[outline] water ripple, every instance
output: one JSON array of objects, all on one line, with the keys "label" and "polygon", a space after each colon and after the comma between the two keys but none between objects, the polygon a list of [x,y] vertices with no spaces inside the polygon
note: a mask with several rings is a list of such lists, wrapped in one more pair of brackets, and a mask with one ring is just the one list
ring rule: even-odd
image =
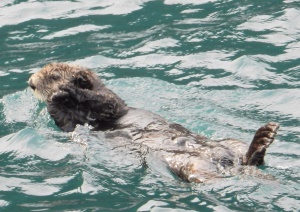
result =
[{"label": "water ripple", "polygon": [[[22,1],[2,0],[0,4],[0,50],[0,146],[0,210],[14,211],[39,210],[68,211],[72,210],[131,211],[156,210],[203,211],[295,211],[299,208],[299,162],[300,114],[298,108],[299,103],[300,69],[299,56],[300,42],[299,5],[296,0],[270,1],[166,0],[83,1],[50,1],[26,0]],[[235,176],[222,179],[210,184],[196,185],[183,182],[171,173],[163,163],[152,154],[147,155],[148,167],[144,167],[138,152],[120,145],[124,140],[107,142],[103,134],[91,132],[88,126],[80,126],[71,134],[61,132],[55,125],[43,104],[34,99],[27,85],[28,77],[45,64],[54,61],[70,62],[89,67],[99,74],[107,85],[124,99],[131,106],[144,108],[159,114],[194,131],[216,139],[231,137],[250,142],[256,129],[270,120],[280,122],[281,128],[266,157],[266,163],[260,170],[275,177],[276,181],[268,182],[251,177]]]}]

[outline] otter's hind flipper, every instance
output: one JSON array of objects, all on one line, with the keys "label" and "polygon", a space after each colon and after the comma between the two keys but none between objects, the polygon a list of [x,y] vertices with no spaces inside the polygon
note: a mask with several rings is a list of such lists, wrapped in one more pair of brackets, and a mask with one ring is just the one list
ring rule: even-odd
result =
[{"label": "otter's hind flipper", "polygon": [[246,160],[244,164],[247,165],[256,165],[256,166],[264,164],[264,158],[266,150],[273,141],[276,135],[279,128],[279,124],[274,122],[271,122],[258,129],[246,154]]}]

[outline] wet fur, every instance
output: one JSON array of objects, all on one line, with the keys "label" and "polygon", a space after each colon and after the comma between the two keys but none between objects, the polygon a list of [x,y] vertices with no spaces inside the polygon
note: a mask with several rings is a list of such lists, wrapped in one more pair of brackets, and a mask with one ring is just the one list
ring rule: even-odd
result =
[{"label": "wet fur", "polygon": [[43,68],[41,71],[35,74],[30,78],[29,83],[36,97],[41,100],[47,102],[48,111],[58,127],[65,131],[73,131],[77,124],[84,124],[86,123],[94,127],[95,130],[99,130],[109,126],[110,122],[122,116],[128,109],[123,100],[110,90],[106,88],[97,76],[89,70],[83,67],[61,63],[51,63]]},{"label": "wet fur", "polygon": [[46,102],[48,111],[58,127],[65,131],[73,131],[77,124],[88,124],[92,126],[94,130],[100,130],[105,131],[107,139],[113,139],[128,140],[132,143],[148,148],[164,161],[174,173],[184,180],[190,182],[206,182],[219,177],[229,174],[235,174],[245,169],[241,165],[260,165],[264,163],[264,158],[266,149],[273,141],[279,126],[277,123],[269,123],[259,129],[256,133],[250,146],[246,143],[235,139],[226,139],[218,141],[213,141],[190,131],[178,124],[168,122],[160,116],[145,110],[129,107],[113,92],[107,88],[95,74],[88,69],[83,67],[61,63],[53,63],[46,66],[30,78],[29,83],[36,97]]}]

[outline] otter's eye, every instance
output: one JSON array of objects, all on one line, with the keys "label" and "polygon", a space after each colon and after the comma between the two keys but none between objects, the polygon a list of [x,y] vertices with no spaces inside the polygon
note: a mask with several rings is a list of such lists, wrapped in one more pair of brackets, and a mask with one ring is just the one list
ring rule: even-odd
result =
[{"label": "otter's eye", "polygon": [[52,75],[49,77],[53,80],[59,80],[60,79],[60,75],[54,74],[56,75]]}]

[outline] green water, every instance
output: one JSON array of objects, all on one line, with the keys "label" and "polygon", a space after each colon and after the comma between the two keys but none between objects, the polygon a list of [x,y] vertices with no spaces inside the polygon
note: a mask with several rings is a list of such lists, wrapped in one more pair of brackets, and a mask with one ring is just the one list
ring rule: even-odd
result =
[{"label": "green water", "polygon": [[[0,211],[201,211],[300,211],[300,181],[300,158],[300,109],[300,3],[296,0],[249,1],[187,0],[126,0],[28,1],[1,0],[0,6]],[[80,127],[70,134],[61,132],[49,117],[45,106],[34,98],[27,86],[28,77],[46,64],[53,61],[70,62],[89,67],[98,73],[109,87],[126,100],[128,105],[147,109],[163,116],[167,119],[181,124],[195,132],[214,138],[232,137],[250,142],[255,129],[269,121],[280,122],[281,128],[277,138],[269,149],[265,164],[260,170],[275,177],[276,181],[265,181],[250,177],[236,176],[221,179],[212,184],[198,185],[186,183],[177,178],[153,155],[147,156],[148,168],[143,166],[139,157],[125,148],[115,148],[106,142],[101,133],[90,133],[87,127]]]}]

